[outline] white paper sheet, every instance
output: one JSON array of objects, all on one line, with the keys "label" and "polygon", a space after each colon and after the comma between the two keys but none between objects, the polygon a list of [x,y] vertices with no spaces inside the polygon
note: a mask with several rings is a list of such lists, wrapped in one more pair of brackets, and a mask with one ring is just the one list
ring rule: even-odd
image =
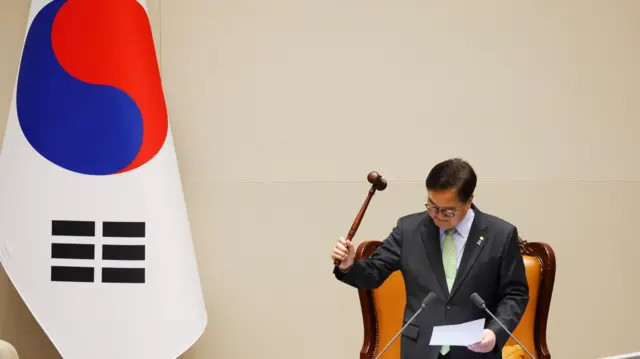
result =
[{"label": "white paper sheet", "polygon": [[476,320],[460,324],[452,325],[438,326],[434,327],[431,338],[430,345],[467,346],[478,342],[482,340],[483,333],[485,322],[485,318]]}]

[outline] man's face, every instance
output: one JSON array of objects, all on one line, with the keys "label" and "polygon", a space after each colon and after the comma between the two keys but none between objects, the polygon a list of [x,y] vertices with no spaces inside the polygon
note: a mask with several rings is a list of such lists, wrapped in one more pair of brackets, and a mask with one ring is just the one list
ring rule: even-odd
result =
[{"label": "man's face", "polygon": [[428,213],[438,227],[444,229],[449,229],[454,227],[463,220],[470,207],[473,199],[473,196],[465,203],[460,202],[457,196],[456,189],[446,190],[435,191],[427,190],[428,198],[426,204]]}]

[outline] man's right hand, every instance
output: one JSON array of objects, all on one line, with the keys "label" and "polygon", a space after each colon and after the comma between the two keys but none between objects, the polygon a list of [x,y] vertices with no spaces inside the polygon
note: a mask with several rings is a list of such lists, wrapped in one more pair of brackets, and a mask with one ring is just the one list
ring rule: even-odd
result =
[{"label": "man's right hand", "polygon": [[354,262],[355,254],[355,247],[351,241],[348,241],[341,236],[333,249],[331,256],[333,261],[340,260],[341,262],[338,268],[342,271],[346,271],[350,269]]}]

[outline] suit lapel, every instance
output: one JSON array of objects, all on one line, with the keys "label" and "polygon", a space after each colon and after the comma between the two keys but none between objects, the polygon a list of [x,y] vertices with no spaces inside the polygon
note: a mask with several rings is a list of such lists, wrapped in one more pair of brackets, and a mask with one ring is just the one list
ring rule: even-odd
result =
[{"label": "suit lapel", "polygon": [[459,268],[456,274],[455,280],[450,294],[452,297],[465,279],[482,250],[486,245],[488,238],[486,231],[487,227],[484,220],[484,215],[474,206],[473,208],[475,215],[464,249]]},{"label": "suit lapel", "polygon": [[421,231],[421,236],[428,256],[432,271],[435,275],[441,288],[443,294],[447,297],[448,295],[448,288],[446,284],[445,275],[442,257],[442,252],[440,242],[440,233],[438,228],[428,216],[427,219]]}]

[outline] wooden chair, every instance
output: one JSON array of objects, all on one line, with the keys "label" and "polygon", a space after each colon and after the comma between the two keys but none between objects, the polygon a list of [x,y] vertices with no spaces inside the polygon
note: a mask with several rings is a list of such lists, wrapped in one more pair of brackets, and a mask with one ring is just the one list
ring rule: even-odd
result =
[{"label": "wooden chair", "polygon": [[[548,244],[539,242],[527,242],[518,237],[520,249],[524,260],[530,292],[530,300],[520,323],[513,333],[519,340],[536,358],[545,359],[551,359],[546,340],[546,328],[555,277],[556,263],[554,251]],[[364,340],[360,354],[360,359],[373,359],[402,327],[404,308],[406,303],[404,283],[401,272],[395,271],[380,287],[370,290],[358,290],[360,299],[364,329]],[[381,241],[365,241],[358,246],[355,259],[364,259],[370,257],[382,243]],[[525,353],[513,339],[509,339],[503,350],[503,358],[515,359],[528,357]],[[399,337],[384,354],[384,358],[400,358],[400,342]]]}]

